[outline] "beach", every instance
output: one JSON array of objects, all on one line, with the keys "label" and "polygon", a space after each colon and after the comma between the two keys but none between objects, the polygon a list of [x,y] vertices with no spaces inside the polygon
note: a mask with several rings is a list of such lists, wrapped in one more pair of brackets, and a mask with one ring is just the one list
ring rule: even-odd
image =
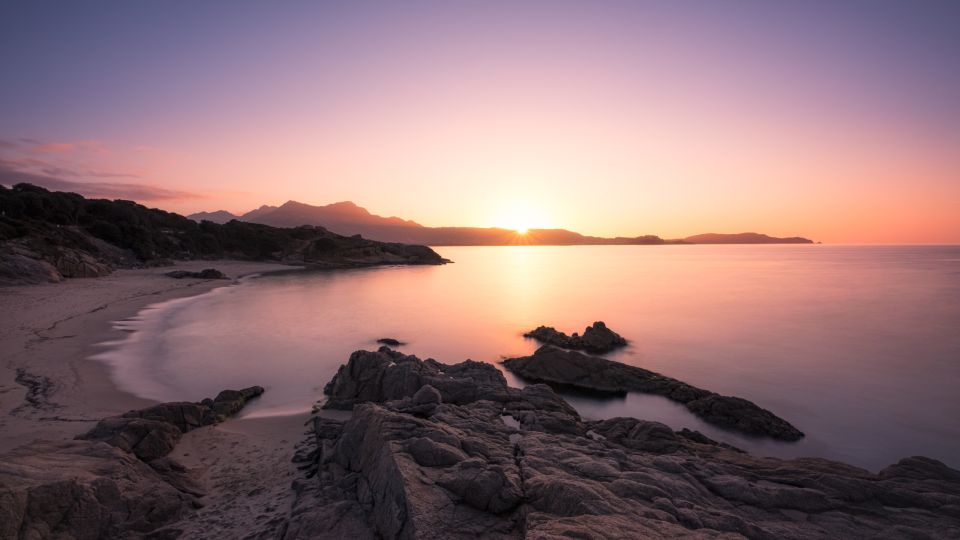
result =
[{"label": "beach", "polygon": [[[112,382],[108,365],[90,359],[101,343],[121,339],[124,332],[113,328],[112,322],[133,316],[146,306],[175,298],[201,294],[215,288],[230,285],[234,279],[252,274],[292,269],[277,263],[231,261],[180,261],[174,266],[116,271],[107,277],[92,279],[73,279],[54,284],[0,288],[0,304],[4,313],[0,327],[0,429],[4,435],[0,440],[0,453],[38,439],[66,440],[88,429],[101,418],[153,404],[120,389]],[[173,279],[163,274],[174,269],[194,271],[211,267],[219,269],[233,279],[223,280]],[[196,396],[197,400],[208,396]]]}]

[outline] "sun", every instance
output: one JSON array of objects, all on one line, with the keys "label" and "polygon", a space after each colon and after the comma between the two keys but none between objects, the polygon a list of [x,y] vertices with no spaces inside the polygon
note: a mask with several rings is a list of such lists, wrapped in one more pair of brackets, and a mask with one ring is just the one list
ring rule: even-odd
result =
[{"label": "sun", "polygon": [[502,202],[491,220],[493,226],[514,231],[519,235],[527,235],[531,229],[544,228],[548,223],[544,212],[536,203],[526,200],[507,200]]}]

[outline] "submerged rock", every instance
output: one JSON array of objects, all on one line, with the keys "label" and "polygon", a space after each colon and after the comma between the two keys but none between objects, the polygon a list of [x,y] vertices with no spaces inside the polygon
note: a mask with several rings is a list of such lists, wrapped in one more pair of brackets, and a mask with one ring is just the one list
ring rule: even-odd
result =
[{"label": "submerged rock", "polygon": [[594,353],[605,353],[627,345],[626,339],[606,327],[605,323],[600,320],[585,328],[583,336],[573,333],[570,337],[552,327],[540,326],[532,331],[525,333],[524,336],[533,338],[544,343],[567,349],[585,350]]},{"label": "submerged rock", "polygon": [[503,365],[512,372],[528,380],[568,386],[587,391],[617,394],[622,394],[633,391],[661,395],[684,405],[693,413],[707,422],[725,428],[752,435],[760,435],[782,440],[793,441],[803,437],[803,433],[783,419],[747,400],[737,397],[723,396],[647,370],[602,358],[545,345],[530,356],[504,360]]},{"label": "submerged rock", "polygon": [[[283,538],[341,537],[362,538],[638,538],[709,537],[765,539],[782,538],[951,538],[960,533],[960,472],[928,458],[908,458],[878,474],[823,459],[784,460],[752,456],[689,431],[673,432],[661,423],[625,418],[586,423],[546,386],[536,384],[522,391],[482,378],[477,384],[492,390],[452,404],[445,397],[426,414],[405,412],[417,395],[433,394],[417,380],[458,378],[448,372],[471,373],[472,367],[380,353],[355,353],[337,376],[343,385],[348,373],[367,375],[350,381],[352,416],[346,423],[316,416],[312,421],[313,460],[308,477],[295,482],[296,498]],[[400,364],[415,375],[405,385],[391,386],[390,400],[366,404],[360,396],[383,398],[385,373]],[[520,432],[499,420],[505,413],[520,419]],[[396,364],[373,369],[374,357]]]}]

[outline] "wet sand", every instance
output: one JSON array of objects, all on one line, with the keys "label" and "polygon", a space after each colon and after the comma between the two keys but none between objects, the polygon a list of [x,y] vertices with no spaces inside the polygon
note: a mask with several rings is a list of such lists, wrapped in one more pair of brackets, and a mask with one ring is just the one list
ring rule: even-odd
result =
[{"label": "wet sand", "polygon": [[[90,428],[98,419],[153,404],[119,389],[111,379],[108,365],[89,359],[101,343],[122,338],[123,332],[114,328],[112,322],[131,317],[150,304],[201,293],[230,284],[233,280],[173,279],[163,275],[170,267],[118,271],[104,278],[75,279],[55,284],[0,288],[0,434],[0,454],[37,439],[57,440],[70,439]],[[236,510],[255,519],[262,515],[234,505],[225,510],[220,502],[240,488],[265,504],[289,485],[290,456],[303,431],[304,417],[267,418],[256,420],[235,420],[189,433],[175,454],[205,480],[209,501],[207,515],[225,519],[220,511]],[[193,261],[176,264],[176,269],[193,270],[215,267],[233,278],[258,273],[287,270],[293,267],[276,264],[234,261]],[[209,520],[204,521],[214,530],[226,531]]]}]

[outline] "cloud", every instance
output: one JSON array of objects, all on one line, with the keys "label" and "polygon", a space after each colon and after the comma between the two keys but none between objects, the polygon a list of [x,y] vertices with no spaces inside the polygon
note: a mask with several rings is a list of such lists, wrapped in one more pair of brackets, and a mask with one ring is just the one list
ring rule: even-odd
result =
[{"label": "cloud", "polygon": [[[10,186],[20,183],[29,183],[52,190],[75,192],[88,197],[142,201],[164,201],[197,199],[204,198],[204,195],[180,190],[173,190],[146,184],[116,182],[64,180],[61,176],[83,177],[85,174],[61,168],[49,168],[40,173],[21,170],[22,162],[0,159],[0,184]],[[131,175],[115,174],[126,177]],[[49,174],[54,171],[61,174]],[[113,173],[99,173],[109,175]]]},{"label": "cloud", "polygon": [[92,140],[81,140],[83,141],[65,142],[56,142],[40,144],[36,145],[31,148],[32,152],[44,154],[57,154],[72,153],[79,150],[89,150],[98,153],[106,153],[107,151],[100,141]]}]

